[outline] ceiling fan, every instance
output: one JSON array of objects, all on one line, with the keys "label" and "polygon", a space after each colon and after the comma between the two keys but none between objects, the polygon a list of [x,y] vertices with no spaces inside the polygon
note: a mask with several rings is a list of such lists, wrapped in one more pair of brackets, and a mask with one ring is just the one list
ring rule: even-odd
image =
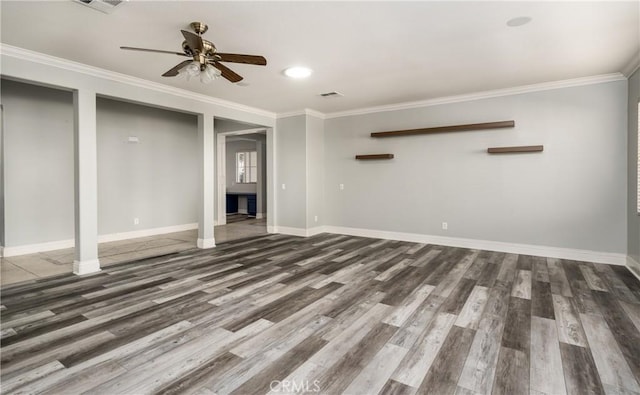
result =
[{"label": "ceiling fan", "polygon": [[132,47],[122,46],[120,48],[126,50],[130,50],[151,52],[173,54],[186,57],[191,58],[180,63],[163,74],[164,77],[172,77],[180,75],[184,73],[187,77],[194,77],[199,75],[202,82],[210,82],[219,76],[221,76],[234,83],[241,81],[243,77],[239,75],[229,68],[219,62],[241,63],[264,66],[268,63],[263,56],[223,53],[217,52],[215,45],[211,42],[200,37],[209,29],[206,24],[199,22],[194,22],[189,25],[195,32],[195,34],[189,31],[181,30],[185,40],[182,44],[182,48],[183,52],[179,52]]}]

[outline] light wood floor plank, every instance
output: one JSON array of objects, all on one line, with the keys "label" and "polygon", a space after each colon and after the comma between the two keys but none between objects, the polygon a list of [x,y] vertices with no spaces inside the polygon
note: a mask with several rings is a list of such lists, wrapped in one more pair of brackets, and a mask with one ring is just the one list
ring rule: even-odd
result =
[{"label": "light wood floor plank", "polygon": [[596,366],[601,379],[602,383],[620,391],[628,390],[629,391],[640,392],[640,388],[621,352],[614,337],[606,324],[600,317],[586,314],[580,314],[581,321],[583,325],[594,360]]},{"label": "light wood floor plank", "polygon": [[531,322],[530,390],[551,394],[566,394],[565,382],[563,372],[562,362],[556,326],[554,320],[533,316]]},{"label": "light wood floor plank", "polygon": [[466,301],[455,323],[458,326],[473,329],[477,329],[483,312],[489,296],[489,289],[481,286],[475,286]]},{"label": "light wood floor plank", "polygon": [[559,341],[569,344],[584,347],[588,347],[588,343],[581,324],[578,312],[574,308],[572,300],[561,295],[552,295],[555,315],[555,320],[558,330]]},{"label": "light wood floor plank", "polygon": [[519,270],[517,276],[516,281],[513,287],[512,291],[511,296],[526,299],[531,299],[531,284],[532,278],[531,271],[527,270]]},{"label": "light wood floor plank", "polygon": [[495,375],[504,325],[504,321],[498,318],[491,316],[485,316],[480,323],[463,368],[462,373],[458,382],[458,386],[474,392],[486,394],[491,393]]},{"label": "light wood floor plank", "polygon": [[455,322],[456,316],[451,314],[441,313],[435,316],[432,322],[426,329],[422,338],[418,340],[413,348],[402,361],[391,377],[395,381],[417,388],[419,387],[434,360],[444,341],[449,331]]},{"label": "light wood floor plank", "polygon": [[387,342],[370,362],[363,368],[359,374],[344,391],[346,393],[377,393],[382,390],[393,372],[408,352],[406,349]]}]

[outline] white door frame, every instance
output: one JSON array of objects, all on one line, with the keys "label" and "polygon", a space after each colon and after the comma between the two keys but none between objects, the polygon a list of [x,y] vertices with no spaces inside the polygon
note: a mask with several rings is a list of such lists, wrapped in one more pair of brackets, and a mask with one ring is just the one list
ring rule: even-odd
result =
[{"label": "white door frame", "polygon": [[274,207],[275,196],[272,196],[275,191],[274,185],[275,179],[273,172],[275,166],[273,166],[274,160],[273,128],[263,127],[265,128],[257,128],[235,131],[217,133],[216,154],[217,168],[216,172],[217,186],[217,211],[216,225],[226,225],[226,137],[265,132],[266,136],[267,172],[267,207],[262,208],[267,210],[267,223],[272,223],[275,213],[268,211]]}]

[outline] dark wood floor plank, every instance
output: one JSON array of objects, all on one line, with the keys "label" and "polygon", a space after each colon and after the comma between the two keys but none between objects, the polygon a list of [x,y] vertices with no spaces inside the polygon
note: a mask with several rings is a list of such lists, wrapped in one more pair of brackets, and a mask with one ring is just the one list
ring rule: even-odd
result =
[{"label": "dark wood floor plank", "polygon": [[620,279],[628,288],[635,296],[639,304],[640,302],[640,280],[633,275],[627,267],[621,266],[612,266],[611,268]]},{"label": "dark wood floor plank", "polygon": [[266,369],[264,369],[233,391],[232,394],[242,395],[247,394],[264,394],[270,392],[273,381],[279,381],[285,378],[303,363],[312,355],[327,344],[328,342],[317,336],[311,336],[302,342],[269,365]]},{"label": "dark wood floor plank", "polygon": [[473,340],[475,334],[474,330],[467,329],[454,326],[450,331],[433,363],[431,368],[418,389],[418,393],[427,393],[429,392],[443,394],[455,392],[459,378]]},{"label": "dark wood floor plank", "polygon": [[564,296],[569,297],[573,296],[567,277],[561,262],[559,259],[547,258],[547,266],[549,274],[549,279],[552,293],[555,294]]},{"label": "dark wood floor plank", "polygon": [[226,371],[239,363],[243,359],[233,354],[228,352],[220,356],[199,367],[198,369],[161,388],[158,392],[167,395],[179,395],[192,388],[197,388],[200,383],[214,372],[221,373]]},{"label": "dark wood floor plank", "polygon": [[495,382],[493,386],[492,395],[498,395],[529,394],[529,358],[527,354],[521,351],[505,347],[502,347],[498,361]]},{"label": "dark wood floor plank", "polygon": [[560,346],[567,393],[572,394],[603,394],[605,393],[594,361],[590,351],[586,348],[560,342]]},{"label": "dark wood floor plank", "polygon": [[621,306],[616,299],[606,292],[594,291],[593,294],[595,300],[601,308],[602,314],[618,344],[628,364],[638,383],[640,383],[640,354],[637,347],[640,343],[640,334],[632,321]]},{"label": "dark wood floor plank", "polygon": [[442,307],[442,311],[453,314],[458,315],[462,309],[473,289],[477,281],[471,279],[463,278],[456,286],[456,287],[449,297],[446,299]]},{"label": "dark wood floor plank", "polygon": [[535,257],[526,255],[520,255],[518,256],[517,265],[517,269],[519,270],[532,271],[533,264],[534,260]]},{"label": "dark wood floor plank", "polygon": [[514,297],[510,297],[508,311],[506,318],[502,341],[502,346],[506,348],[517,350],[529,355],[531,322],[531,300]]},{"label": "dark wood floor plank", "polygon": [[370,332],[343,356],[339,361],[324,372],[321,376],[317,378],[324,393],[339,393],[343,391],[393,335],[397,328],[383,323],[380,323],[373,327]]},{"label": "dark wood floor plank", "polygon": [[384,387],[377,393],[380,395],[412,395],[416,393],[416,389],[414,388],[398,382],[394,380],[388,380]]},{"label": "dark wood floor plank", "polygon": [[540,257],[533,257],[532,266],[532,279],[535,281],[539,281],[549,283],[550,281],[548,267],[546,258]]},{"label": "dark wood floor plank", "polygon": [[487,262],[484,268],[477,281],[477,285],[489,288],[493,286],[500,270],[500,263],[495,263]]},{"label": "dark wood floor plank", "polygon": [[535,280],[532,281],[531,308],[532,306],[531,315],[551,319],[555,319],[554,308],[550,284],[545,282]]}]

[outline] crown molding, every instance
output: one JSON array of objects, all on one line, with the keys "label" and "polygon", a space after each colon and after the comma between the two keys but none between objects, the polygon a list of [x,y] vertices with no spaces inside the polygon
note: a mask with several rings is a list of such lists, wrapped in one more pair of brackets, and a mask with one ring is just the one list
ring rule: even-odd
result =
[{"label": "crown molding", "polygon": [[528,85],[502,89],[485,91],[467,94],[444,97],[419,101],[401,103],[371,107],[330,113],[325,114],[325,119],[392,111],[411,109],[478,100],[543,91],[573,87],[624,80],[627,78],[620,73],[607,74],[557,81]]},{"label": "crown molding", "polygon": [[290,117],[295,116],[304,115],[308,115],[323,119],[326,119],[326,114],[320,112],[315,110],[306,108],[307,109],[294,111],[290,112],[280,113],[277,114],[277,119]]},{"label": "crown molding", "polygon": [[247,112],[274,119],[276,118],[276,113],[217,98],[170,86],[112,71],[52,56],[18,47],[0,43],[0,55],[28,61],[44,65],[63,69],[95,77],[151,90],[205,103],[241,111]]},{"label": "crown molding", "polygon": [[315,110],[309,109],[305,109],[306,116],[307,115],[314,116],[314,117],[322,119],[326,119],[326,115],[325,114]]},{"label": "crown molding", "polygon": [[622,74],[628,78],[639,68],[640,68],[640,52],[636,53],[622,70]]}]

